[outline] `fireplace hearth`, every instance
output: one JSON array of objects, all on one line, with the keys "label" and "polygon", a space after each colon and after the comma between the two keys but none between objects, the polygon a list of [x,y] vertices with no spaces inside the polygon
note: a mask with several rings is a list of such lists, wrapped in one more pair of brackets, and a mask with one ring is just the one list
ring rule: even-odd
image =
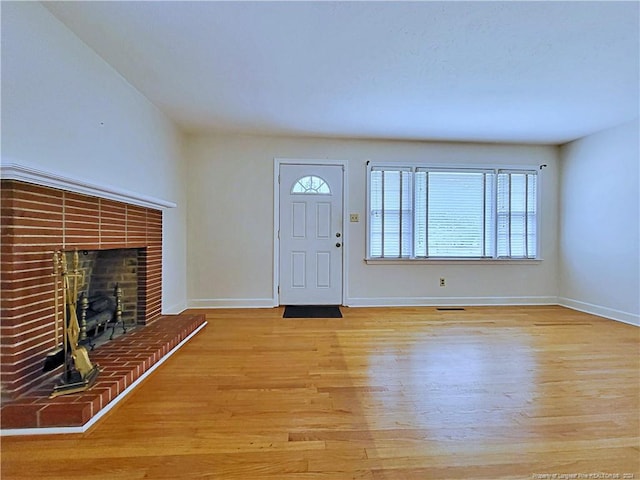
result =
[{"label": "fireplace hearth", "polygon": [[43,383],[17,398],[3,403],[0,412],[3,435],[66,433],[80,433],[87,430],[144,378],[207,324],[203,314],[182,314],[161,317],[150,325],[141,326],[103,346],[98,346],[91,354],[91,360],[100,366],[100,373],[93,387],[89,390],[71,395],[49,398],[54,385],[54,379]]}]

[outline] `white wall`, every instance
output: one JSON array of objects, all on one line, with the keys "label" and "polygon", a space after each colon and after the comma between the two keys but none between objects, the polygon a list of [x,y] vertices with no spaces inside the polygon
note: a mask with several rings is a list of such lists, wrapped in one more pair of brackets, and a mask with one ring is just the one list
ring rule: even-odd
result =
[{"label": "white wall", "polygon": [[85,181],[177,203],[179,207],[164,211],[163,276],[163,311],[176,313],[186,306],[186,172],[181,150],[181,135],[171,122],[116,72],[37,2],[2,2],[2,160]]},{"label": "white wall", "polygon": [[560,212],[561,232],[559,246],[560,250],[560,302],[570,307],[611,318],[640,325],[640,219],[639,166],[640,124],[636,121],[598,133],[570,143],[561,148],[561,208]]},{"label": "white wall", "polygon": [[[188,237],[189,305],[195,307],[234,306],[271,306],[277,300],[273,298],[273,178],[274,158],[339,159],[348,161],[348,212],[360,214],[360,223],[348,223],[348,283],[346,305],[480,304],[557,303],[557,206],[558,200],[557,147],[351,140],[221,135],[196,135],[188,138],[186,144],[189,185]],[[541,172],[542,262],[522,264],[494,264],[366,265],[363,260],[365,255],[365,160],[380,161],[439,162],[512,165],[549,165]],[[447,278],[447,286],[442,288],[437,285],[440,277]]]}]

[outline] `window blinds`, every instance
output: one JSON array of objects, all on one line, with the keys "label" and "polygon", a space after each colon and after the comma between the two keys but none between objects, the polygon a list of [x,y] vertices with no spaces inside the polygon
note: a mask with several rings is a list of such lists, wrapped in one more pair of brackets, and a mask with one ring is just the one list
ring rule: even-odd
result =
[{"label": "window blinds", "polygon": [[487,169],[452,169],[421,167],[373,167],[369,172],[369,257],[374,258],[535,258],[537,254],[537,176],[535,171]]},{"label": "window blinds", "polygon": [[413,227],[412,172],[408,169],[373,169],[371,173],[370,192],[370,203],[371,207],[370,220],[370,240],[371,256],[382,257],[410,257],[413,240]]}]

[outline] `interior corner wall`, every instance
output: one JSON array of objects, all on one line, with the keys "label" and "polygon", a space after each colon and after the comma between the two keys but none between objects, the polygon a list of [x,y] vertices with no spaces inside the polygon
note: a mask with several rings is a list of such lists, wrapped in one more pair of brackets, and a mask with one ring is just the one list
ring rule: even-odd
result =
[{"label": "interior corner wall", "polygon": [[560,176],[560,220],[561,224],[559,244],[560,272],[560,303],[569,307],[640,326],[640,169],[640,124],[637,120],[632,122],[585,137],[561,147]]},{"label": "interior corner wall", "polygon": [[[557,304],[558,148],[550,146],[510,145],[277,137],[270,136],[194,135],[186,139],[189,187],[188,200],[188,294],[190,307],[268,307],[278,303],[273,293],[274,215],[274,158],[347,160],[348,190],[347,211],[360,214],[360,223],[345,223],[346,232],[345,246],[348,250],[346,305],[356,306],[461,304],[472,305],[521,304]],[[541,250],[544,260],[540,262],[471,264],[444,262],[404,265],[374,265],[365,263],[365,219],[366,183],[365,164],[367,160],[390,162],[426,162],[451,164],[548,165],[541,173]],[[439,277],[447,278],[446,288],[439,287]]]},{"label": "interior corner wall", "polygon": [[186,307],[186,172],[182,154],[182,135],[165,116],[100,57],[79,39],[38,2],[2,2],[2,163],[9,162],[59,175],[177,203],[177,208],[164,210],[163,243],[163,312],[174,313]]}]

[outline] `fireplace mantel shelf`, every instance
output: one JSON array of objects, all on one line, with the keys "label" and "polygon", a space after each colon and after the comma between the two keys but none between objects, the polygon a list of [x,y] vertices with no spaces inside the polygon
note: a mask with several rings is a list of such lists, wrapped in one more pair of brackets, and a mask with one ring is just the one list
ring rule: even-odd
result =
[{"label": "fireplace mantel shelf", "polygon": [[161,209],[176,208],[176,203],[143,195],[106,185],[98,185],[79,179],[73,178],[56,173],[42,170],[16,163],[3,161],[0,167],[0,178],[8,180],[16,180],[73,192],[127,203],[148,208]]}]

